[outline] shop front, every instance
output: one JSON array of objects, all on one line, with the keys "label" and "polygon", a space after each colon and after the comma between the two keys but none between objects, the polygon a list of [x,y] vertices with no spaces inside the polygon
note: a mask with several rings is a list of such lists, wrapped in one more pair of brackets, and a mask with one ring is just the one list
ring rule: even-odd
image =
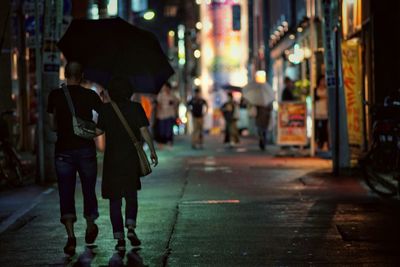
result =
[{"label": "shop front", "polygon": [[[318,45],[316,41],[320,35],[318,31],[319,27],[310,27],[310,20],[306,19],[298,24],[295,31],[289,32],[280,43],[272,47],[271,51],[273,76],[272,84],[275,92],[277,101],[274,106],[275,120],[274,118],[275,140],[278,145],[293,145],[300,146],[308,150],[310,155],[320,154],[329,155],[329,136],[325,137],[326,141],[323,146],[318,147],[315,133],[317,125],[315,122],[316,101],[315,97],[317,82],[324,72],[323,51]],[[293,87],[291,90],[293,97],[292,101],[288,102],[282,97],[284,89],[288,86],[284,82],[289,78],[293,83]],[[294,122],[288,124],[288,120]]]}]

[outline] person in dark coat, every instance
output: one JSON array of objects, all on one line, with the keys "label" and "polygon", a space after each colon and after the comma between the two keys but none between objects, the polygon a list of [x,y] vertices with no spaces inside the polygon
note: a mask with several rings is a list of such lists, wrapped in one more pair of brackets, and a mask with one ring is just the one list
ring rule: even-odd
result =
[{"label": "person in dark coat", "polygon": [[259,145],[260,149],[264,151],[266,146],[267,140],[267,135],[268,127],[270,122],[270,118],[272,109],[272,104],[271,104],[267,106],[256,106],[257,112],[256,116],[255,121],[257,128],[259,139]]},{"label": "person in dark coat", "polygon": [[[127,236],[130,241],[132,246],[139,246],[141,243],[135,232],[138,207],[137,191],[141,189],[141,184],[139,175],[140,169],[139,158],[135,147],[127,131],[113,109],[110,103],[106,103],[99,115],[98,126],[98,131],[104,131],[106,136],[106,145],[104,159],[102,186],[102,198],[109,199],[110,207],[110,217],[113,229],[114,238],[118,240],[116,250],[121,251],[125,250],[125,236],[122,213],[121,210],[123,197],[125,200],[125,225],[127,229]],[[141,141],[142,137],[149,147],[151,153],[150,157],[154,166],[158,164],[157,156],[151,135],[148,129],[149,123],[142,107],[140,103],[130,101],[130,97],[133,93],[128,79],[123,77],[115,77],[110,81],[109,88],[109,93],[110,99],[116,103],[136,137]]]},{"label": "person in dark coat", "polygon": [[293,101],[297,100],[293,92],[294,88],[294,84],[292,80],[288,77],[285,77],[284,82],[285,86],[282,93],[282,101]]}]

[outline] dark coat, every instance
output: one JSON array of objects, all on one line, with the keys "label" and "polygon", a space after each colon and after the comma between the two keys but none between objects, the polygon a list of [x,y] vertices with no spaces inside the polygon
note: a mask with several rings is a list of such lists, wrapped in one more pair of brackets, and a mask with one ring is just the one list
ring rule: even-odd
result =
[{"label": "dark coat", "polygon": [[[105,131],[106,139],[106,146],[104,158],[102,185],[102,196],[107,199],[132,196],[136,190],[140,190],[141,186],[139,174],[140,167],[137,152],[126,130],[112,108],[111,104],[106,104],[103,109],[99,114],[98,127]],[[117,103],[129,125],[138,139],[141,139],[140,128],[149,125],[148,121],[142,106],[138,103],[128,101],[123,103]]]}]

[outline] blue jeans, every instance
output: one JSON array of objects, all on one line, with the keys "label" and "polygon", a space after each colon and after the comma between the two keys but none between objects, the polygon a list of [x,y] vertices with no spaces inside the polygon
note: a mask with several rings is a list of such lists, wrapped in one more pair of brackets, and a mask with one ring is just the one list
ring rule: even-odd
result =
[{"label": "blue jeans", "polygon": [[[121,209],[122,207],[122,198],[111,198],[110,201],[110,217],[113,229],[114,239],[124,239],[124,229],[122,213]],[[134,195],[125,198],[125,227],[136,227],[136,222],[138,210],[137,190]]]},{"label": "blue jeans", "polygon": [[97,177],[97,165],[96,152],[95,148],[81,148],[83,149],[69,150],[70,151],[57,152],[55,156],[55,164],[58,183],[60,202],[61,219],[60,220],[63,224],[67,221],[76,221],[75,197],[76,177],[77,172],[81,180],[84,204],[84,217],[88,220],[93,221],[99,217],[98,206],[95,189]]}]

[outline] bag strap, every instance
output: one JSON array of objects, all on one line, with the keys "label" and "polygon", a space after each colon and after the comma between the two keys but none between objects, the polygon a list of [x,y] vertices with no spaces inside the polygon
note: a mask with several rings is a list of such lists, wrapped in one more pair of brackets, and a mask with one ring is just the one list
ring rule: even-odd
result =
[{"label": "bag strap", "polygon": [[114,101],[110,100],[111,105],[124,127],[130,137],[135,145],[139,143],[132,130],[127,121],[123,115],[121,111]]},{"label": "bag strap", "polygon": [[67,86],[63,83],[61,87],[62,87],[65,97],[66,97],[69,108],[72,115],[73,116],[75,116],[75,110],[73,104],[72,99],[68,90]]}]

